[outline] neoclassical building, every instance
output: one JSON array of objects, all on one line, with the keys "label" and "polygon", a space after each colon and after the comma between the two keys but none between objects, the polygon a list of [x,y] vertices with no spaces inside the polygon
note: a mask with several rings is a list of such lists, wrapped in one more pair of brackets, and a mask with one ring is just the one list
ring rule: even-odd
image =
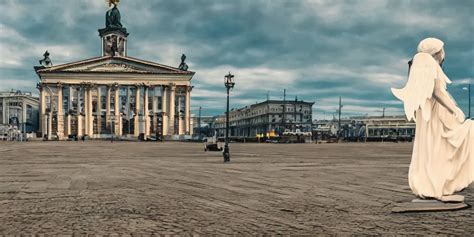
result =
[{"label": "neoclassical building", "polygon": [[121,25],[119,12],[116,5],[106,13],[106,27],[98,30],[102,47],[102,56],[59,65],[53,65],[47,51],[35,70],[39,78],[38,88],[40,93],[40,130],[43,136],[49,139],[56,139],[63,140],[73,136],[81,137],[86,135],[90,138],[104,138],[115,136],[137,138],[141,135],[145,138],[156,137],[167,139],[182,139],[192,134],[192,128],[190,116],[191,80],[195,73],[187,70],[184,54],[181,64],[178,68],[127,56],[127,30]]}]

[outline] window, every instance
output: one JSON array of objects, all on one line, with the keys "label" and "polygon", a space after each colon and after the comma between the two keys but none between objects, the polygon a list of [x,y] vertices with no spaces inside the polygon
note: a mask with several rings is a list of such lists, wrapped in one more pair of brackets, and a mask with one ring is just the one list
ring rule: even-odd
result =
[{"label": "window", "polygon": [[62,101],[62,105],[63,111],[66,111],[67,113],[68,109],[68,104],[69,98],[68,96],[64,96]]},{"label": "window", "polygon": [[121,88],[120,101],[120,112],[124,114],[126,114],[127,106],[126,107],[127,103],[127,94],[128,88]]},{"label": "window", "polygon": [[101,109],[104,110],[106,109],[106,101],[107,97],[105,95],[101,95]]},{"label": "window", "polygon": [[149,97],[148,100],[148,108],[147,106],[148,110],[153,110],[153,97]]},{"label": "window", "polygon": [[69,108],[75,112],[79,111],[78,110],[78,99],[79,89],[74,89],[72,90],[71,99],[71,108]]},{"label": "window", "polygon": [[158,106],[157,110],[162,110],[162,97],[160,96],[158,97],[157,98],[157,106]]},{"label": "window", "polygon": [[50,110],[51,109],[50,106],[51,105],[50,100],[50,96],[45,96],[45,98],[46,110]]},{"label": "window", "polygon": [[112,92],[110,95],[110,112],[115,112],[115,93]]},{"label": "window", "polygon": [[136,99],[135,95],[136,95],[135,89],[130,89],[130,102],[129,100],[130,105],[128,106],[130,106],[131,114],[135,115],[136,113]]},{"label": "window", "polygon": [[33,110],[31,105],[27,105],[27,112],[26,114],[27,118],[26,118],[27,120],[31,119]]},{"label": "window", "polygon": [[92,101],[92,112],[95,113],[97,112],[97,97],[94,98],[96,99]]}]

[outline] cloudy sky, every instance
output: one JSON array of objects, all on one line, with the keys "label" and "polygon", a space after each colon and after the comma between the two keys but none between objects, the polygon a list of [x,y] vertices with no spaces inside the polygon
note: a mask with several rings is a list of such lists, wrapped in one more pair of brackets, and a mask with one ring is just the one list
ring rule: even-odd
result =
[{"label": "cloudy sky", "polygon": [[[231,103],[234,108],[265,100],[268,93],[271,99],[282,99],[283,89],[287,89],[287,98],[315,101],[314,118],[331,118],[337,108],[338,98],[343,96],[343,116],[366,115],[380,115],[384,106],[388,115],[402,114],[402,105],[390,92],[390,87],[402,87],[406,81],[407,62],[413,55],[420,40],[426,37],[436,37],[444,40],[447,57],[444,66],[446,73],[455,82],[448,88],[467,115],[468,106],[467,91],[462,89],[469,81],[474,83],[474,0],[428,0],[424,1],[384,0],[239,0],[121,0],[119,7],[122,17],[122,23],[130,32],[128,50],[128,55],[177,67],[182,53],[186,53],[190,70],[195,71],[192,105],[194,114],[201,105],[204,115],[221,114],[224,110],[225,90],[222,77],[230,71],[235,75],[236,87],[232,92]],[[97,29],[105,26],[105,13],[108,8],[105,0],[71,0],[57,1],[35,0],[0,0],[0,90],[18,89],[36,92],[35,86],[38,79],[33,70],[44,52],[49,49],[54,65],[99,56],[101,52]]]}]

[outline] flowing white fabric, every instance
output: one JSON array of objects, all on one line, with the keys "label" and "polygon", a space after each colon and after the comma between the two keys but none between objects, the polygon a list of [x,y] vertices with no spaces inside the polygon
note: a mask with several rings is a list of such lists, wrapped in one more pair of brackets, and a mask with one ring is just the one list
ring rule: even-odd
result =
[{"label": "flowing white fabric", "polygon": [[[413,60],[407,84],[403,89],[392,89],[393,94],[404,103],[405,112],[408,120],[416,119],[416,131],[413,152],[409,172],[409,184],[414,194],[423,197],[430,197],[439,199],[443,196],[450,195],[465,188],[474,181],[474,124],[472,120],[459,121],[460,114],[456,116],[448,110],[461,111],[447,90],[445,85],[451,83],[436,60],[431,56],[439,50],[439,41],[435,47],[418,48],[422,53],[416,54]],[[452,101],[453,108],[446,108],[433,94]]]}]

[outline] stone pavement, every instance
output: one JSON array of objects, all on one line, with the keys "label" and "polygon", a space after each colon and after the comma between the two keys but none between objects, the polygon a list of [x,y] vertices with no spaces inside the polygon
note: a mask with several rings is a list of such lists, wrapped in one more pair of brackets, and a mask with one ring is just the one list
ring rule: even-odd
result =
[{"label": "stone pavement", "polygon": [[[262,234],[413,234],[426,235],[441,234],[468,235],[474,232],[474,209],[447,212],[395,214],[390,211],[394,203],[413,200],[407,182],[407,175],[412,143],[322,144],[231,144],[231,164],[223,164],[220,152],[203,152],[203,145],[195,143],[154,143],[87,141],[83,142],[40,142],[18,143],[0,142],[0,233],[7,234],[153,234],[205,235],[214,234],[220,235],[231,234],[243,235]],[[474,204],[474,186],[463,191],[467,203]]]}]

